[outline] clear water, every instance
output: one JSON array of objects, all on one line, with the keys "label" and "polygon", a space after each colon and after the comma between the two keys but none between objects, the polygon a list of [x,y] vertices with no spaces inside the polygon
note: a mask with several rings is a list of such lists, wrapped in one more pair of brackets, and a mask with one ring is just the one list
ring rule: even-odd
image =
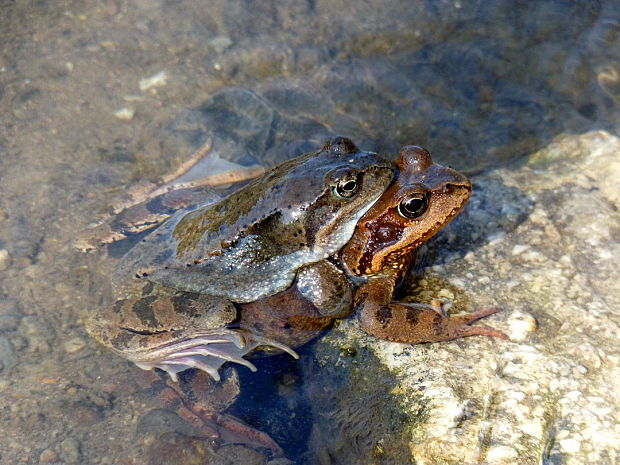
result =
[{"label": "clear water", "polygon": [[[132,186],[170,172],[211,136],[220,155],[234,162],[273,164],[321,145],[332,133],[350,136],[363,148],[393,154],[404,142],[426,146],[440,160],[470,174],[511,163],[549,143],[557,134],[603,129],[618,134],[620,102],[620,8],[617,2],[410,1],[392,2],[317,1],[281,3],[273,1],[111,1],[0,2],[0,248],[2,252],[0,284],[0,463],[161,463],[152,439],[166,435],[174,462],[190,463],[200,452],[178,452],[196,446],[182,423],[162,414],[150,423],[143,418],[160,405],[138,379],[137,369],[98,347],[84,332],[82,318],[107,300],[109,263],[79,253],[71,247],[76,234],[107,211]],[[282,442],[288,457],[300,463],[313,463],[315,455],[307,448],[313,422],[300,388],[282,397],[282,385],[302,386],[297,367],[288,359],[260,362],[262,375],[241,374],[244,394],[231,411]],[[159,81],[139,83],[162,72]]]}]

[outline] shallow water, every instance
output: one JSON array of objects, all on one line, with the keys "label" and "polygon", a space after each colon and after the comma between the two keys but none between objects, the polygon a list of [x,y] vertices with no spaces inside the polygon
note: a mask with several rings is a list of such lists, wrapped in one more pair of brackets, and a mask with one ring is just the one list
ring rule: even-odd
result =
[{"label": "shallow water", "polygon": [[[439,161],[471,174],[514,164],[563,133],[579,134],[597,128],[617,134],[620,121],[620,8],[616,2],[486,2],[390,2],[315,1],[290,3],[235,1],[135,1],[109,0],[102,2],[4,2],[0,10],[0,250],[0,387],[4,412],[0,419],[0,463],[142,463],[155,462],[148,434],[185,431],[180,424],[145,426],[144,415],[159,405],[134,377],[137,369],[97,346],[85,333],[81,319],[108,298],[109,261],[78,253],[72,246],[76,234],[108,211],[128,188],[170,172],[211,137],[219,155],[237,163],[270,165],[320,146],[331,134],[345,134],[365,149],[393,155],[406,142],[427,147]],[[282,441],[288,457],[301,463],[313,460],[306,450],[312,419],[306,413],[299,368],[288,359],[259,362],[261,376],[241,375],[246,395],[233,407],[236,414]],[[269,391],[271,402],[258,401]]]}]

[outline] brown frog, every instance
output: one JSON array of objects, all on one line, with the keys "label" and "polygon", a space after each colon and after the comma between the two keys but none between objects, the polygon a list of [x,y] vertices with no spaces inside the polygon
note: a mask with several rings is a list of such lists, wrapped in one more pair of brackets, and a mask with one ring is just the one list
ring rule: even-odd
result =
[{"label": "brown frog", "polygon": [[393,294],[414,261],[416,249],[450,222],[462,209],[471,195],[471,184],[467,178],[450,168],[434,163],[428,151],[416,146],[404,146],[400,151],[397,163],[399,170],[396,181],[358,222],[354,235],[341,252],[340,259],[347,270],[357,278],[363,278],[356,292],[355,301],[361,326],[367,332],[382,339],[410,344],[445,341],[475,335],[484,335],[508,339],[504,333],[490,328],[469,326],[469,324],[500,311],[495,307],[468,314],[449,317],[440,306],[404,303],[392,301]]}]

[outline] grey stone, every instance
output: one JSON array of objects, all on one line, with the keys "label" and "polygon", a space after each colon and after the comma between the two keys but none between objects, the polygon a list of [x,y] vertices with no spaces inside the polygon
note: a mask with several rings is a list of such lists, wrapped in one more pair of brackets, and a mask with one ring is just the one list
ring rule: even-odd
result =
[{"label": "grey stone", "polygon": [[9,370],[15,366],[18,362],[18,358],[11,343],[7,337],[0,335],[0,370]]},{"label": "grey stone", "polygon": [[11,331],[16,330],[18,326],[21,319],[21,313],[19,305],[15,300],[6,298],[0,301],[0,331]]},{"label": "grey stone", "polygon": [[58,444],[58,449],[61,460],[67,463],[72,464],[80,462],[81,455],[80,448],[80,444],[78,440],[72,437],[68,437]]}]

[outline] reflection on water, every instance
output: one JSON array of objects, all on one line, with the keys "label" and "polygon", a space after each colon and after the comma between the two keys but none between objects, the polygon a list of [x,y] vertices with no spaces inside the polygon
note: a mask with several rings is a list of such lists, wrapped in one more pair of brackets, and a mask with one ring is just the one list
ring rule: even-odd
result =
[{"label": "reflection on water", "polygon": [[[212,450],[176,417],[165,416],[145,429],[142,415],[163,405],[133,367],[101,349],[86,336],[81,319],[109,300],[109,259],[78,254],[71,246],[76,234],[105,213],[131,187],[171,171],[211,137],[218,155],[246,166],[258,161],[269,166],[320,145],[332,134],[346,134],[364,148],[393,154],[404,142],[427,146],[440,161],[472,174],[510,164],[550,143],[558,134],[603,129],[617,134],[620,87],[620,8],[616,2],[395,2],[309,1],[283,6],[276,2],[128,2],[109,0],[102,2],[29,2],[4,5],[0,21],[0,178],[0,389],[3,402],[1,463],[135,463],[166,463],[162,456],[181,463],[242,463],[265,463],[262,453],[235,445]],[[307,393],[322,388],[305,383],[298,364],[260,361],[262,376],[242,376],[242,398],[231,412],[282,442],[289,457],[300,463],[338,463],[317,444],[322,437],[313,425]],[[387,398],[381,428],[418,421],[400,416]],[[376,463],[397,463],[374,436]],[[388,376],[374,387],[384,393],[394,389]],[[313,347],[306,348],[304,366],[313,364]],[[140,86],[141,80],[160,74],[167,76]],[[360,463],[368,453],[362,440]],[[321,363],[307,370],[320,373]]]}]

